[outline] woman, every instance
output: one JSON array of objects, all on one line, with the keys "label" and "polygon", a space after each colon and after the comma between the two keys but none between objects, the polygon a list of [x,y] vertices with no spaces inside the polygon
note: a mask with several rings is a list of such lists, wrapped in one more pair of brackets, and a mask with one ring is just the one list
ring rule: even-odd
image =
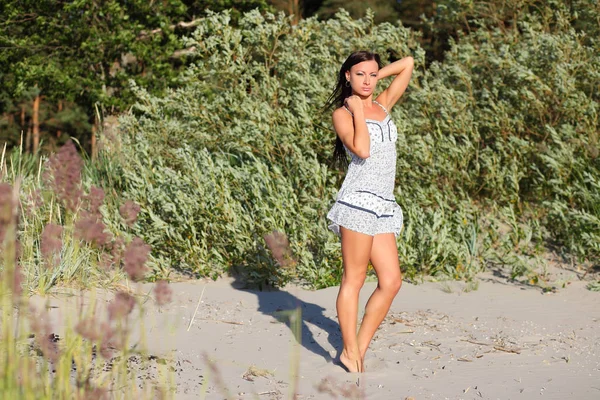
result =
[{"label": "woman", "polygon": [[[397,130],[388,113],[400,98],[407,87],[413,71],[413,57],[407,57],[382,67],[379,56],[371,52],[359,51],[350,55],[341,67],[336,87],[328,102],[329,106],[338,105],[333,114],[333,125],[337,135],[334,156],[336,162],[347,161],[345,152],[349,153],[351,159],[346,176],[336,200],[327,217],[333,223],[328,227],[341,237],[343,265],[343,277],[336,303],[343,344],[340,362],[351,372],[364,372],[364,358],[372,337],[386,315],[394,298],[401,286],[402,281],[395,238],[400,232],[403,222],[402,210],[394,199]],[[369,260],[377,274],[378,286],[367,302],[364,316],[357,334],[357,320],[359,292],[365,281]],[[374,92],[378,80],[389,76],[395,76],[390,85],[373,100]]]}]

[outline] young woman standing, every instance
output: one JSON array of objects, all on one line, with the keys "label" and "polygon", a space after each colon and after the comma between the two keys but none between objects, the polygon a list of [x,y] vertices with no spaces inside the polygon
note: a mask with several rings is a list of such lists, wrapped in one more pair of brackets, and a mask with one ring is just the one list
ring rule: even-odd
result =
[{"label": "young woman standing", "polygon": [[[347,163],[347,152],[351,158],[345,179],[338,193],[336,201],[326,217],[332,222],[329,228],[341,237],[343,265],[343,277],[336,304],[344,346],[339,360],[351,372],[364,372],[364,357],[375,332],[385,317],[395,296],[400,289],[402,281],[395,238],[400,232],[403,222],[402,210],[394,198],[397,129],[388,112],[401,97],[408,85],[413,71],[413,57],[406,57],[383,67],[377,54],[365,51],[359,51],[350,55],[341,67],[336,87],[328,102],[329,107],[338,106],[333,113],[333,125],[337,135],[334,160]],[[364,316],[357,334],[357,321],[359,292],[365,281],[369,260],[377,274],[378,286],[367,302]],[[392,83],[373,100],[377,80],[394,75]]]}]

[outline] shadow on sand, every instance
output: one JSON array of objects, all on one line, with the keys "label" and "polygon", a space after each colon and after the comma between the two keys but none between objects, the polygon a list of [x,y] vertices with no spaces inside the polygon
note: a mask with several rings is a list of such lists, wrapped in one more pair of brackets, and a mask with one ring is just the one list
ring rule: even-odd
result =
[{"label": "shadow on sand", "polygon": [[[338,358],[342,343],[338,322],[324,315],[325,308],[320,306],[300,299],[284,290],[272,289],[262,291],[246,288],[245,283],[236,277],[231,287],[256,295],[259,303],[258,312],[271,316],[281,323],[285,323],[302,346],[317,355],[321,356],[328,362],[334,362]],[[336,352],[336,359],[332,357],[329,351],[322,346],[316,338],[325,334],[326,339]],[[317,326],[318,330],[313,329],[314,333],[309,329],[309,324]],[[297,315],[301,316],[299,320],[295,319]],[[295,331],[299,332],[298,336]]]}]

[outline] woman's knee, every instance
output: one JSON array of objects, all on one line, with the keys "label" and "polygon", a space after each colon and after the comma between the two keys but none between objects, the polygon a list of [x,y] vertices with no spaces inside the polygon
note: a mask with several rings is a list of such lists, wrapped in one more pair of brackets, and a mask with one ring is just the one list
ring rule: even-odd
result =
[{"label": "woman's knee", "polygon": [[382,290],[391,295],[395,296],[399,291],[402,285],[402,279],[400,275],[393,277],[391,277],[387,279],[380,280],[378,284],[381,289]]},{"label": "woman's knee", "polygon": [[366,273],[358,272],[350,273],[344,272],[342,279],[342,286],[344,286],[360,290],[364,284],[366,279]]}]

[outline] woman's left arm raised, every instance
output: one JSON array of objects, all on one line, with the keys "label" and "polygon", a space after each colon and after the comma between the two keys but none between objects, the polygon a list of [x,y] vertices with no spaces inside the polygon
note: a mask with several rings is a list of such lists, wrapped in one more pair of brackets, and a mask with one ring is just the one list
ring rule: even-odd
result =
[{"label": "woman's left arm raised", "polygon": [[389,110],[393,107],[403,94],[407,87],[411,78],[414,66],[414,61],[412,57],[408,56],[394,62],[385,66],[379,70],[377,78],[380,80],[389,76],[395,76],[390,85],[377,97],[377,101]]}]

